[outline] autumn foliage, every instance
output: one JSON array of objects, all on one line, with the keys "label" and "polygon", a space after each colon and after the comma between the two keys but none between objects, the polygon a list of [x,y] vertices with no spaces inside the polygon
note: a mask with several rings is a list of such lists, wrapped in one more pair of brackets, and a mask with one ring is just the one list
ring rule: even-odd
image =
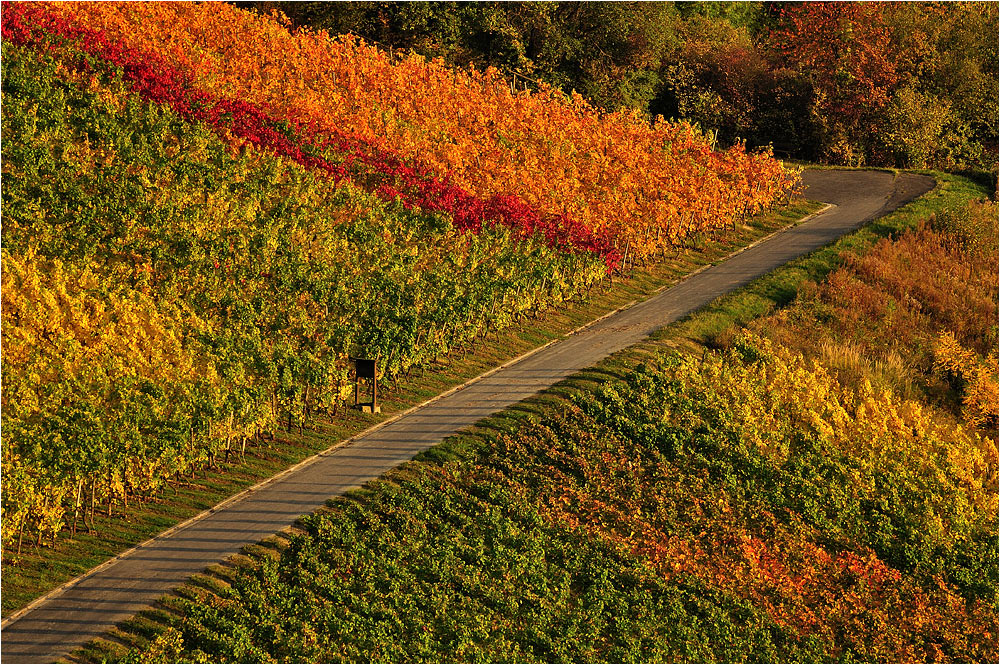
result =
[{"label": "autumn foliage", "polygon": [[995,41],[986,36],[997,30],[997,8],[991,3],[806,2],[782,4],[776,11],[779,23],[767,38],[777,64],[791,69],[813,90],[809,113],[813,118],[817,157],[837,163],[948,167],[976,164],[981,168],[996,168],[997,61]]},{"label": "autumn foliage", "polygon": [[995,434],[997,419],[997,332],[998,303],[997,204],[975,200],[941,213],[894,239],[883,239],[863,255],[845,254],[845,265],[819,283],[804,286],[795,306],[754,323],[756,331],[820,359],[850,381],[868,380],[881,388],[888,388],[912,396],[931,396],[967,424]]},{"label": "autumn foliage", "polygon": [[413,55],[397,61],[381,50],[357,41],[299,29],[294,35],[273,19],[239,11],[223,3],[162,3],[139,5],[128,3],[45,4],[68,30],[96,29],[106,42],[163,59],[197,90],[219,97],[249,101],[322,143],[347,137],[373,150],[400,156],[410,168],[427,169],[447,185],[496,207],[516,196],[565,234],[583,233],[611,239],[615,253],[643,259],[690,235],[728,226],[785,196],[795,179],[767,154],[747,154],[741,145],[717,153],[690,125],[661,123],[651,126],[629,113],[600,114],[578,96],[568,99],[550,88],[534,94],[513,90],[496,70],[460,72]]},{"label": "autumn foliage", "polygon": [[823,113],[832,117],[843,116],[847,125],[856,122],[864,115],[878,112],[888,104],[892,87],[897,83],[896,60],[899,56],[894,50],[889,28],[883,18],[884,8],[878,3],[849,3],[843,6],[819,2],[783,9],[784,27],[771,33],[771,39],[786,62],[815,73],[815,83],[823,92]]},{"label": "autumn foliage", "polygon": [[231,573],[232,587],[189,592],[146,649],[132,651],[125,660],[173,660],[235,653],[240,660],[423,660],[927,662],[987,661],[997,649],[995,520],[997,455],[993,442],[939,420],[934,410],[867,386],[846,387],[822,366],[755,336],[741,336],[730,352],[699,357],[668,356],[544,409],[538,421],[507,425],[458,450],[409,467],[314,517],[277,559],[262,555]]},{"label": "autumn foliage", "polygon": [[788,195],[798,179],[767,154],[715,150],[690,125],[649,125],[628,114],[601,115],[582,100],[510,90],[497,72],[457,72],[416,57],[398,59],[358,41],[305,31],[219,3],[3,4],[3,272],[4,549],[16,559],[26,543],[52,543],[64,530],[91,529],[98,511],[110,516],[194,470],[236,457],[280,427],[290,430],[341,409],[349,394],[350,355],[377,358],[381,375],[392,380],[550,307],[582,296],[607,276],[706,233],[720,232]]},{"label": "autumn foliage", "polygon": [[[415,56],[394,57],[359,41],[300,30],[220,4],[21,4],[3,6],[3,546],[6,559],[125,510],[191,473],[243,455],[273,432],[337,414],[350,391],[349,355],[373,355],[386,378],[400,376],[545,309],[581,296],[615,270],[741,220],[787,195],[796,180],[768,155],[716,149],[690,124],[645,123],[629,113],[600,114],[578,97],[512,89],[498,72],[454,71]],[[854,257],[755,334],[738,333],[722,352],[658,357],[571,397],[555,397],[537,419],[513,421],[430,455],[313,518],[279,555],[231,572],[230,586],[174,598],[166,630],[149,625],[130,660],[351,661],[987,661],[997,652],[997,449],[990,430],[996,424],[996,207],[977,202]],[[831,57],[874,100],[889,82],[872,52],[830,53],[818,49],[813,68]],[[850,95],[829,101],[846,120],[863,111]],[[690,55],[733,63],[748,46],[735,42],[725,53]],[[884,35],[875,21],[866,39],[877,45]]]}]

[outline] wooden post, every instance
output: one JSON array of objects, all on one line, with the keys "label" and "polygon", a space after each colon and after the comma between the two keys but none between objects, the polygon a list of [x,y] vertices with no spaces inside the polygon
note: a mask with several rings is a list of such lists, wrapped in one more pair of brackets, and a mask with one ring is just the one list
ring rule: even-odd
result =
[{"label": "wooden post", "polygon": [[[377,404],[377,361],[373,359],[352,358],[355,364],[355,407],[363,412],[378,413],[380,409]],[[362,379],[367,379],[370,383],[372,390],[371,402],[359,403],[359,384]]]}]

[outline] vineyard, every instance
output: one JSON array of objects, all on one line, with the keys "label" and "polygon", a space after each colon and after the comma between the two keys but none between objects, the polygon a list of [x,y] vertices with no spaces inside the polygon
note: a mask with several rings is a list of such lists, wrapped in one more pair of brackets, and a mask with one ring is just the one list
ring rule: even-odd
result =
[{"label": "vineyard", "polygon": [[711,233],[720,233],[789,196],[798,178],[765,153],[748,153],[740,146],[719,152],[689,124],[647,123],[630,113],[600,114],[576,97],[513,89],[497,72],[456,71],[418,57],[388,54],[358,41],[302,30],[219,3],[18,3],[3,5],[3,528],[4,561],[16,562],[19,551],[92,526],[95,514],[149,498],[195,469],[239,457],[266,433],[337,415],[350,393],[349,355],[376,357],[382,375],[390,380],[565,301],[582,298],[605,279]]},{"label": "vineyard", "polygon": [[[789,306],[709,338],[695,353],[674,350],[696,330],[711,330],[717,314],[711,307],[424,454],[302,521],[302,530],[249,548],[246,556],[208,572],[117,630],[117,639],[77,653],[77,658],[132,662],[496,662],[993,662],[998,651],[998,461],[996,431],[997,204],[957,176],[944,176],[945,184],[931,196],[882,219],[889,232],[879,240],[869,229],[773,273],[776,278],[825,263],[824,253],[839,254],[839,267],[817,282],[803,277]],[[736,300],[775,289],[764,281],[729,297]]]},{"label": "vineyard", "polygon": [[281,549],[258,548],[250,563],[202,581],[166,603],[179,615],[159,610],[135,625],[149,640],[124,661],[382,662],[431,661],[986,662],[997,652],[996,443],[950,422],[933,408],[861,385],[847,386],[820,364],[752,334],[740,334],[727,352],[696,356],[673,354],[636,366],[622,378],[540,407],[541,419],[495,425],[471,444],[406,467],[307,520],[306,531]]}]

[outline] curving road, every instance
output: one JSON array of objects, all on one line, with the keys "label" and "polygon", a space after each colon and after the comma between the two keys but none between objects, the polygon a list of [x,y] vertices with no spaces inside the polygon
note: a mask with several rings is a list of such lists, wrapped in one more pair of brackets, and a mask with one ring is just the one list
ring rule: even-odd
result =
[{"label": "curving road", "polygon": [[794,258],[818,248],[932,189],[935,181],[923,176],[866,171],[813,170],[805,172],[806,197],[836,206],[795,227],[778,234],[642,302],[507,365],[402,416],[315,457],[268,482],[145,543],[54,592],[4,622],[0,640],[0,662],[52,662],[150,604],[161,595],[185,582],[191,575],[292,524],[300,515],[314,511],[330,497],[360,486],[452,434],[543,389],[639,341],[651,333]]}]

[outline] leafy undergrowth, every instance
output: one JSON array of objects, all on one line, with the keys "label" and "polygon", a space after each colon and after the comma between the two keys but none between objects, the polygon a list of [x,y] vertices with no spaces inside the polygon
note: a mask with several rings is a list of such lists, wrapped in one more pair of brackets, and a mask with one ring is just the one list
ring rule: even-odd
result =
[{"label": "leafy undergrowth", "polygon": [[944,210],[900,237],[882,240],[864,255],[844,254],[844,265],[820,283],[810,282],[801,287],[796,305],[755,323],[753,329],[785,345],[817,358],[852,385],[866,380],[879,389],[887,388],[909,397],[928,396],[941,405],[952,409],[968,425],[995,433],[997,426],[997,333],[998,301],[997,204],[979,201]]},{"label": "leafy undergrowth", "polygon": [[[762,302],[787,303],[786,293],[822,276],[824,265],[843,263],[845,271],[905,253],[929,233],[948,233],[978,217],[978,205],[905,234],[927,217],[925,200],[909,206],[831,247],[790,265],[576,377],[481,424],[467,436],[456,437],[302,522],[303,531],[248,550],[238,565],[218,569],[116,630],[116,642],[95,643],[77,656],[146,661],[827,661],[993,661],[997,652],[997,450],[994,440],[956,422],[933,392],[919,390],[908,396],[836,367],[752,332],[718,334],[761,313]],[[959,211],[971,192],[959,178],[947,177],[931,199]],[[787,320],[807,321],[813,286],[765,331],[777,338]],[[969,316],[965,340],[989,335],[985,317]],[[834,329],[816,322],[810,334],[833,339]],[[859,325],[876,325],[881,313],[873,310]],[[693,344],[726,341],[721,351]]]}]

